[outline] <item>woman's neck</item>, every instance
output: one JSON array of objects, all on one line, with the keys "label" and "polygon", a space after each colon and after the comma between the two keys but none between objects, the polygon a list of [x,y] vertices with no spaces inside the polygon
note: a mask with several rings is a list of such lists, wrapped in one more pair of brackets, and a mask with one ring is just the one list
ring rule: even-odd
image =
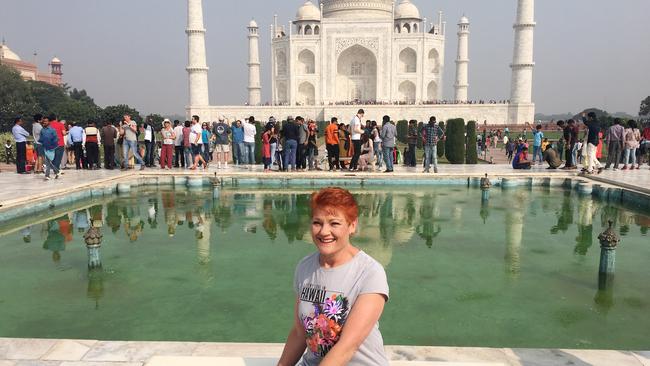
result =
[{"label": "woman's neck", "polygon": [[328,256],[324,256],[321,254],[319,259],[321,267],[328,269],[337,267],[347,263],[355,257],[360,251],[359,249],[351,245],[345,246],[345,248],[338,252]]}]

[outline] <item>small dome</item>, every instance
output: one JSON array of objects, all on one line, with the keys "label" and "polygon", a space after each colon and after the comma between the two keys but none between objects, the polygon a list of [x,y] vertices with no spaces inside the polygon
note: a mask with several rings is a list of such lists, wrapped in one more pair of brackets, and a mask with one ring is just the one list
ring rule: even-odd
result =
[{"label": "small dome", "polygon": [[54,57],[50,62],[50,64],[60,64],[61,62],[61,60],[56,57]]},{"label": "small dome", "polygon": [[16,61],[21,61],[21,58],[15,53],[7,46],[5,44],[1,44],[0,47],[1,52],[0,53],[3,59],[11,60]]},{"label": "small dome", "polygon": [[258,24],[257,23],[253,18],[249,23],[248,27],[251,28],[258,28]]},{"label": "small dome", "polygon": [[421,19],[419,11],[417,7],[413,4],[412,4],[410,0],[401,0],[399,4],[395,7],[395,19]]},{"label": "small dome", "polygon": [[470,24],[468,17],[467,18],[464,14],[460,19],[459,24],[463,25],[467,25]]},{"label": "small dome", "polygon": [[296,17],[296,21],[321,21],[321,13],[319,8],[315,4],[308,0],[299,8]]}]

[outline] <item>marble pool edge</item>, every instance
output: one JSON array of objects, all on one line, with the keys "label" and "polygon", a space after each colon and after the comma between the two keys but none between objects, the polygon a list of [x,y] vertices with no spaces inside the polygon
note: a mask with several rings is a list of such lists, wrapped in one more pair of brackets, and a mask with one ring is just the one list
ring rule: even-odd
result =
[{"label": "marble pool edge", "polygon": [[[223,343],[201,342],[154,342],[42,339],[0,338],[0,365],[15,366],[29,365],[66,366],[121,366],[168,365],[242,365],[246,364],[265,365],[274,365],[282,352],[283,344],[271,343]],[[650,364],[650,352],[643,351],[593,350],[569,349],[524,349],[508,348],[424,346],[385,346],[386,352],[392,366],[413,365],[495,366],[550,365],[594,365],[641,366]]]},{"label": "marble pool edge", "polygon": [[[251,187],[280,189],[293,187],[316,188],[331,186],[339,186],[352,188],[399,186],[421,187],[426,186],[455,186],[480,187],[481,176],[455,175],[446,175],[420,177],[398,176],[387,177],[375,176],[326,177],[288,176],[281,177],[194,175],[181,174],[167,175],[153,175],[133,173],[125,176],[104,179],[33,197],[25,197],[6,203],[0,210],[0,225],[34,215],[51,212],[60,207],[84,200],[109,197],[113,195],[128,195],[133,190],[144,187],[170,187],[202,190],[210,187],[217,196],[219,190],[223,188]],[[629,186],[618,184],[614,181],[593,180],[583,176],[570,175],[558,176],[545,176],[541,175],[529,176],[505,175],[491,177],[492,189],[529,188],[538,187],[572,189],[582,196],[594,196],[608,202],[624,203],[645,210],[650,210],[650,194]]]}]

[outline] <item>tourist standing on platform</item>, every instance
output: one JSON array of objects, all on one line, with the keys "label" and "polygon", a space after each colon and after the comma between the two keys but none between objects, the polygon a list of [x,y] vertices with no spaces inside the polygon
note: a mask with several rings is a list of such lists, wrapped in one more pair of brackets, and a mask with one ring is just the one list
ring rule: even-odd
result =
[{"label": "tourist standing on platform", "polygon": [[237,120],[234,124],[232,128],[233,139],[233,152],[234,150],[233,159],[235,165],[240,165],[245,164],[244,157],[244,131],[241,120]]},{"label": "tourist standing on platform", "polygon": [[16,117],[14,120],[14,125],[12,129],[12,133],[16,146],[16,165],[18,174],[28,174],[27,170],[26,172],[27,138],[31,135],[23,127],[24,122],[21,117]]},{"label": "tourist standing on platform", "polygon": [[291,328],[278,365],[366,365],[387,366],[389,362],[386,356],[378,323],[389,296],[389,289],[386,274],[381,264],[361,250],[352,245],[350,239],[357,231],[359,209],[354,197],[346,190],[339,188],[326,188],[313,194],[311,198],[311,235],[318,252],[305,257],[298,265],[294,275],[295,307]]},{"label": "tourist standing on platform", "polygon": [[416,153],[418,137],[417,124],[417,120],[410,120],[408,124],[408,131],[407,135],[408,151],[405,161],[405,165],[408,167],[417,167],[417,160]]},{"label": "tourist standing on platform", "polygon": [[575,142],[573,138],[573,128],[574,120],[569,120],[567,124],[562,120],[557,122],[558,127],[562,129],[563,134],[563,138],[565,142],[565,165],[563,169],[567,170],[571,169],[575,169],[575,162],[572,153]]},{"label": "tourist standing on platform", "polygon": [[[640,145],[641,135],[635,120],[629,120],[627,124],[629,126],[625,131],[625,146],[624,165],[622,170],[628,170],[628,162],[630,165],[630,170],[634,170],[637,162],[636,156],[636,152]],[[639,163],[636,169],[640,169],[640,161]]]},{"label": "tourist standing on platform", "polygon": [[434,169],[434,173],[438,173],[438,168],[437,145],[439,140],[444,140],[444,132],[436,122],[436,116],[431,116],[428,124],[423,127],[421,133],[425,154],[424,173],[429,173],[431,164],[433,164]]},{"label": "tourist standing on platform", "polygon": [[328,157],[329,171],[334,171],[340,169],[339,157],[339,141],[338,120],[336,117],[332,117],[329,124],[326,129],[325,134],[326,146]]},{"label": "tourist standing on platform", "polygon": [[190,139],[191,131],[191,121],[185,121],[184,126],[182,131],[183,145],[183,151],[185,163],[184,168],[189,169],[193,165],[193,161],[192,146]]},{"label": "tourist standing on platform", "polygon": [[231,132],[231,128],[226,119],[222,116],[220,116],[217,122],[213,124],[212,129],[213,134],[215,141],[215,152],[217,164],[217,169],[222,169],[222,163],[225,170],[228,166],[228,163],[230,159],[230,145],[229,136]]},{"label": "tourist standing on platform", "polygon": [[44,153],[42,145],[39,141],[40,141],[40,134],[42,130],[42,123],[43,117],[40,113],[33,116],[34,122],[32,126],[32,134],[34,141],[34,147],[37,157],[34,172],[37,174],[43,173],[43,166],[44,162],[43,155]]},{"label": "tourist standing on platform", "polygon": [[383,149],[381,145],[381,132],[378,126],[376,121],[371,121],[371,129],[370,136],[373,142],[373,148],[375,155],[376,165],[381,169],[383,165],[383,155],[382,151]]},{"label": "tourist standing on platform", "polygon": [[185,167],[185,161],[183,147],[183,127],[179,120],[175,120],[173,129],[175,137],[174,144],[174,168]]},{"label": "tourist standing on platform", "polygon": [[538,124],[532,133],[534,138],[533,145],[533,153],[532,162],[534,165],[538,157],[540,166],[543,161],[542,143],[544,138],[544,134],[542,131],[542,126]]},{"label": "tourist standing on platform", "polygon": [[[298,124],[294,121],[292,117],[288,117],[287,121],[282,131],[282,134],[285,140],[284,148],[285,162],[285,170],[296,171],[296,157],[298,145],[299,131]],[[298,116],[297,119],[302,119],[302,117]]]},{"label": "tourist standing on platform", "polygon": [[267,125],[271,129],[270,136],[271,161],[271,167],[276,164],[276,159],[277,151],[279,143],[279,136],[278,132],[277,123],[274,117],[271,117]]},{"label": "tourist standing on platform", "polygon": [[395,142],[397,135],[397,131],[394,122],[390,120],[390,116],[384,116],[383,118],[381,134],[384,160],[386,167],[385,173],[393,173],[393,151],[395,147]]},{"label": "tourist standing on platform", "polygon": [[265,173],[271,172],[271,146],[270,139],[271,141],[272,130],[273,126],[268,124],[267,124],[261,138],[262,142],[262,148],[261,155]]},{"label": "tourist standing on platform", "polygon": [[57,116],[51,113],[48,118],[49,122],[49,126],[57,133],[58,146],[55,152],[55,157],[53,163],[56,168],[61,169],[66,165],[62,164],[62,160],[65,153],[65,139],[67,132],[64,124],[57,120]]},{"label": "tourist standing on platform", "polygon": [[83,169],[87,169],[87,161],[84,155],[84,148],[86,136],[83,128],[77,125],[73,121],[68,124],[72,127],[68,130],[70,142],[73,148],[74,154],[75,166],[77,170]]},{"label": "tourist standing on platform", "polygon": [[193,157],[193,166],[189,169],[196,170],[200,162],[205,170],[208,166],[208,164],[205,160],[202,154],[202,134],[203,130],[202,126],[200,122],[199,116],[195,115],[192,118],[192,124],[191,128],[190,137],[191,149]]},{"label": "tourist standing on platform", "polygon": [[615,118],[612,126],[610,126],[607,133],[606,140],[608,148],[608,154],[605,169],[609,169],[612,164],[614,165],[614,171],[618,170],[620,159],[621,161],[621,153],[623,149],[623,144],[625,129],[621,124],[621,120],[619,118]]},{"label": "tourist standing on platform", "polygon": [[50,127],[49,118],[43,118],[42,125],[42,129],[40,134],[39,141],[43,149],[43,154],[45,165],[45,181],[50,180],[50,171],[53,170],[55,174],[55,179],[58,179],[60,172],[59,167],[54,165],[53,162],[58,144],[57,132]]},{"label": "tourist standing on platform", "polygon": [[310,120],[307,126],[308,130],[307,146],[307,150],[308,170],[320,170],[318,163],[318,143],[317,145],[318,133],[319,131],[316,122],[312,120]]},{"label": "tourist standing on platform", "polygon": [[340,159],[341,157],[346,158],[350,157],[349,152],[351,151],[350,146],[349,133],[346,126],[342,123],[339,123],[338,127],[339,147],[339,161],[340,169],[346,169],[345,162]]},{"label": "tourist standing on platform", "polygon": [[116,165],[115,158],[115,148],[116,140],[118,137],[118,132],[115,126],[111,123],[107,122],[101,131],[101,140],[103,144],[104,158],[104,165],[105,169],[111,170],[115,169]]},{"label": "tourist standing on platform", "polygon": [[357,113],[352,119],[350,123],[350,131],[353,150],[353,154],[349,169],[351,171],[356,171],[358,168],[358,161],[360,156],[361,142],[361,134],[363,133],[362,124],[362,120],[364,116],[365,112],[362,108]]},{"label": "tourist standing on platform", "polygon": [[166,168],[170,170],[172,169],[172,160],[173,156],[176,137],[175,133],[171,125],[171,120],[165,119],[163,123],[163,128],[161,132],[162,138],[162,147],[160,159],[160,169],[165,169]]},{"label": "tourist standing on platform", "polygon": [[257,133],[257,129],[255,123],[255,116],[250,116],[245,124],[243,125],[244,133],[245,164],[254,165],[255,163],[255,138]]},{"label": "tourist standing on platform", "polygon": [[212,138],[212,136],[209,124],[205,121],[202,125],[201,137],[202,145],[202,155],[205,161],[209,163],[212,161],[212,155],[210,149],[210,145]]},{"label": "tourist standing on platform", "polygon": [[271,142],[271,146],[273,150],[273,141],[275,140],[276,144],[275,151],[275,157],[272,157],[272,161],[278,166],[278,171],[283,171],[286,169],[284,151],[284,142],[281,131],[280,123],[275,123],[273,127],[272,137]]},{"label": "tourist standing on platform", "polygon": [[88,121],[86,129],[84,131],[85,135],[85,139],[86,155],[87,161],[86,168],[95,170],[101,168],[99,160],[99,144],[101,144],[101,140],[99,128],[98,130],[94,121]]},{"label": "tourist standing on platform", "polygon": [[154,152],[156,144],[155,127],[154,129],[153,120],[149,117],[143,125],[141,130],[144,134],[145,153],[144,157],[145,165],[148,167],[152,167],[155,165],[154,158]]},{"label": "tourist standing on platform", "polygon": [[599,121],[598,121],[594,112],[589,112],[588,116],[583,113],[583,122],[588,128],[586,145],[587,143],[585,167],[585,172],[589,174],[598,173],[602,172],[603,168],[596,156],[597,147],[599,142],[599,138],[598,135],[601,129]]},{"label": "tourist standing on platform", "polygon": [[145,163],[138,150],[137,123],[132,120],[130,115],[126,115],[124,115],[124,121],[120,128],[120,133],[123,137],[123,153],[122,170],[127,170],[129,167],[129,150],[133,153],[134,158],[139,165],[140,163],[140,170],[145,170]]},{"label": "tourist standing on platform", "polygon": [[565,149],[565,142],[564,137],[560,137],[560,138],[557,143],[556,147],[559,159],[562,160],[563,160],[564,157],[563,157]]},{"label": "tourist standing on platform", "polygon": [[650,122],[647,122],[643,131],[642,136],[642,143],[640,144],[641,148],[641,158],[639,162],[641,164],[643,163],[643,159],[645,159],[649,166],[650,164]]},{"label": "tourist standing on platform", "polygon": [[307,150],[308,138],[308,129],[303,117],[297,117],[296,120],[298,127],[298,136],[297,159],[297,171],[303,171],[306,167]]}]

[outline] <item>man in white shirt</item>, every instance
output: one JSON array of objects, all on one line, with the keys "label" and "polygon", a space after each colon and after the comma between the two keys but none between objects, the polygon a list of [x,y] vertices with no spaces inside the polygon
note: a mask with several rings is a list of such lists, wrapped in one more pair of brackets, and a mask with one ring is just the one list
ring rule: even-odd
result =
[{"label": "man in white shirt", "polygon": [[255,137],[257,133],[254,116],[250,116],[246,123],[243,124],[244,132],[244,156],[243,160],[251,165],[255,164]]},{"label": "man in white shirt", "polygon": [[208,164],[204,159],[201,152],[202,148],[202,127],[199,121],[200,121],[199,116],[195,115],[192,118],[192,123],[190,136],[190,140],[192,152],[194,163],[191,170],[196,170],[198,165],[200,161],[202,165],[206,170],[208,168]]},{"label": "man in white shirt", "polygon": [[174,128],[173,130],[176,137],[174,141],[175,151],[174,163],[174,167],[178,168],[181,167],[185,167],[185,160],[183,150],[183,126],[179,120],[174,120]]},{"label": "man in white shirt", "polygon": [[361,149],[361,135],[363,134],[362,121],[365,113],[363,109],[360,109],[356,115],[352,119],[350,123],[350,128],[351,138],[353,145],[353,154],[349,170],[352,171],[356,171],[358,168],[358,163],[360,155]]}]

